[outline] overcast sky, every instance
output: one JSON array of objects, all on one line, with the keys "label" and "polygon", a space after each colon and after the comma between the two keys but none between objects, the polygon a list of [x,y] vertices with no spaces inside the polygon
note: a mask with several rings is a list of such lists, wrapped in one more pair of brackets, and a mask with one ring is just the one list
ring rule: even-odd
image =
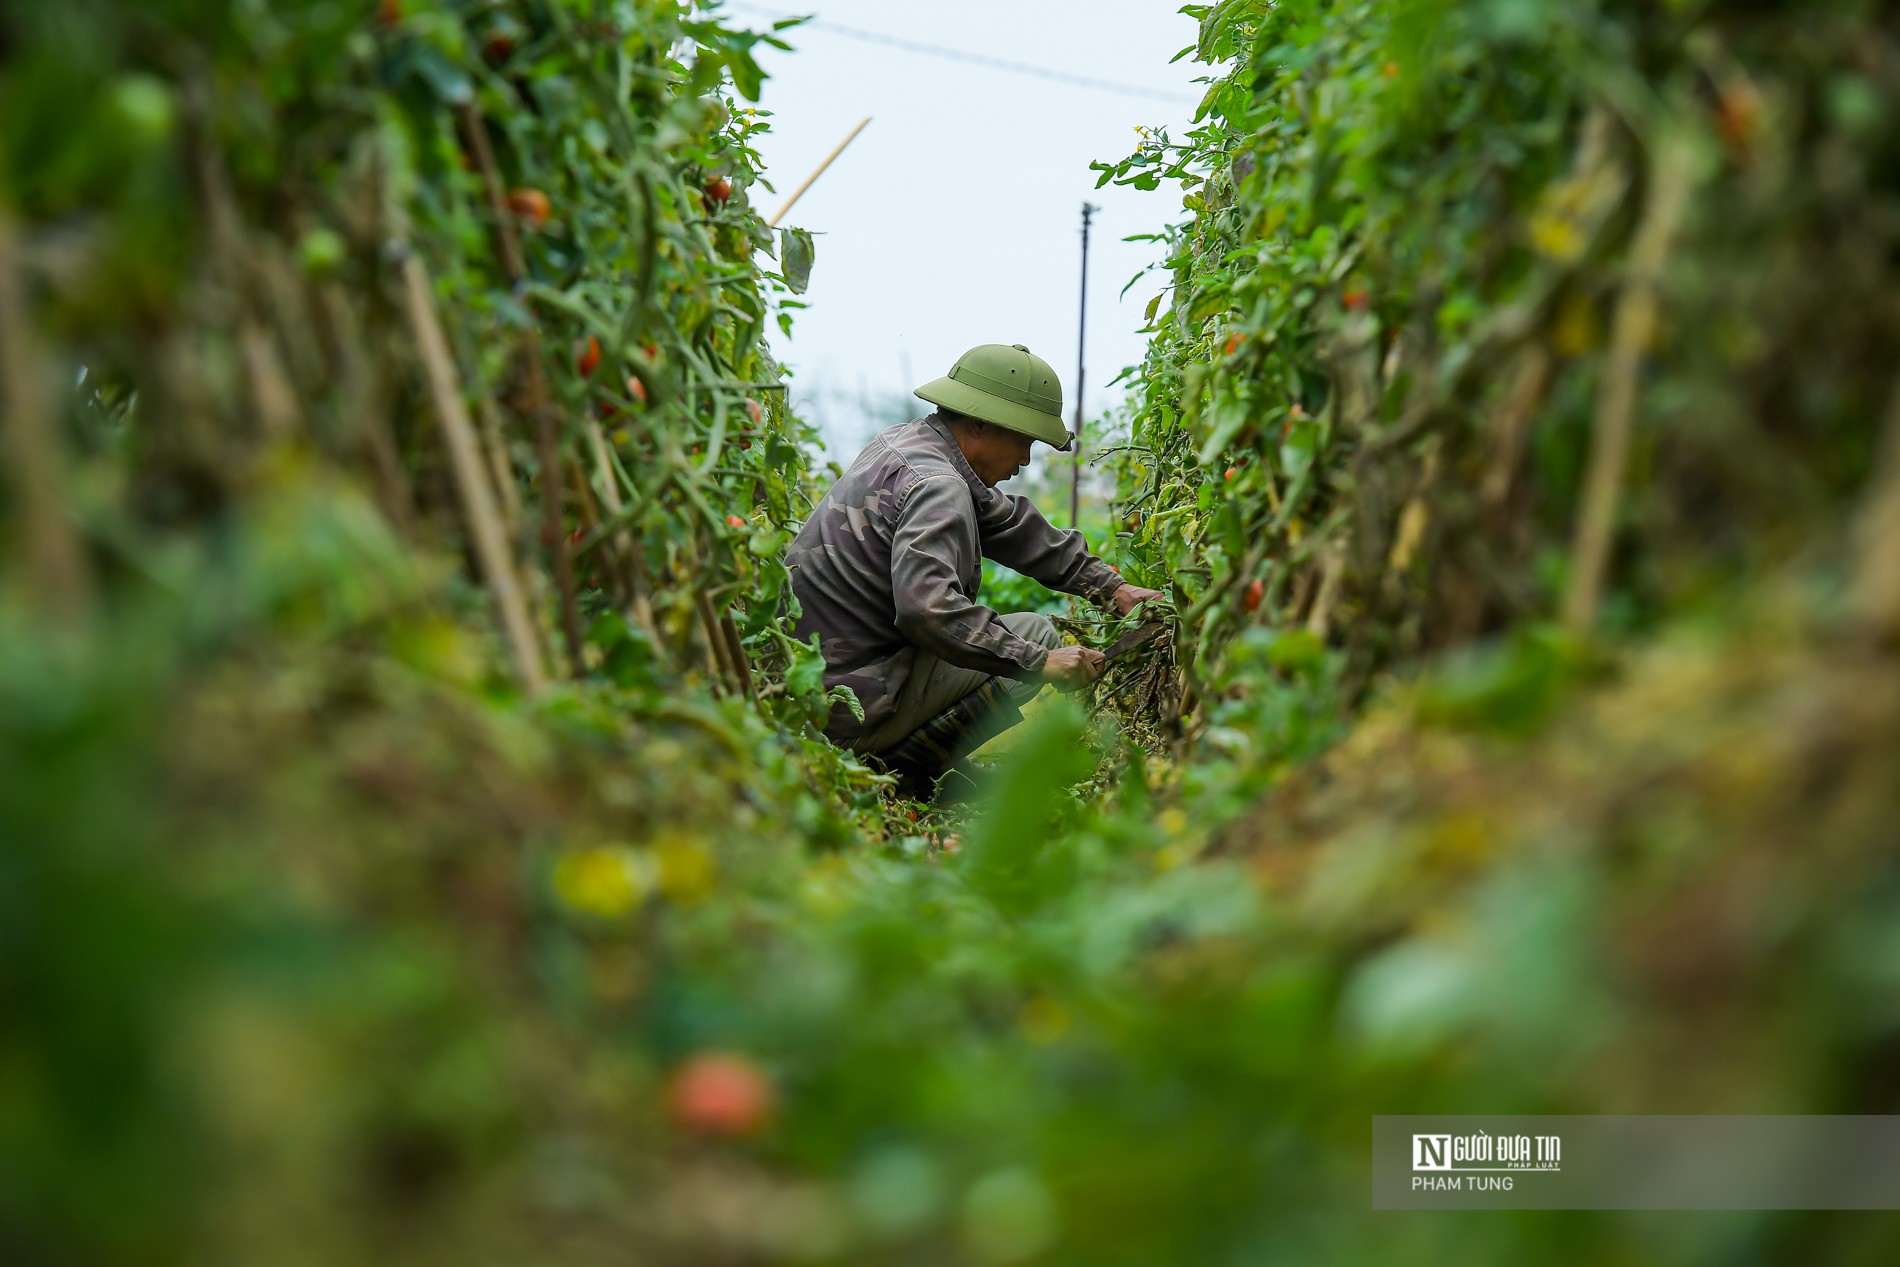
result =
[{"label": "overcast sky", "polygon": [[[1090,236],[1087,405],[1092,415],[1111,403],[1106,381],[1142,354],[1142,310],[1165,280],[1155,272],[1117,299],[1122,286],[1157,254],[1155,244],[1122,242],[1128,234],[1154,231],[1181,214],[1178,189],[1095,188],[1089,161],[1121,159],[1137,145],[1136,125],[1166,125],[1180,136],[1203,89],[1192,81],[1207,68],[1172,56],[1195,39],[1196,25],[1164,0],[959,0],[954,4],[892,3],[888,0],[821,0],[809,6],[729,1],[733,21],[763,29],[775,15],[813,14],[818,21],[785,33],[795,52],[761,48],[760,62],[769,75],[760,106],[775,114],[761,150],[777,196],[759,190],[754,202],[768,217],[862,117],[874,120],[783,221],[818,234],[812,282],[790,340],[775,337],[775,351],[794,370],[794,392],[833,442],[831,457],[847,462],[873,426],[850,405],[857,394],[897,395],[943,373],[967,347],[984,342],[1023,343],[1057,368],[1071,413],[1076,367],[1081,204],[1099,204]],[[1173,99],[1085,87],[876,44],[826,28],[826,24],[1148,89]]]}]

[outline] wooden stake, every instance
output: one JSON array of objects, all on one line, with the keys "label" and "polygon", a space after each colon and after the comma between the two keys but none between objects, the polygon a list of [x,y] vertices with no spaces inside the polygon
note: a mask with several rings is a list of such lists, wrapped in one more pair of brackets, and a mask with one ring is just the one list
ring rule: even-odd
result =
[{"label": "wooden stake", "polygon": [[[635,620],[648,635],[655,653],[664,659],[666,651],[653,617],[646,584],[643,547],[626,528],[614,532],[613,543],[626,556],[630,577],[630,606]],[[626,506],[610,459],[606,439],[598,419],[590,413],[586,420],[588,440],[601,486],[600,494],[608,509],[610,517],[617,518]]]},{"label": "wooden stake", "polygon": [[754,704],[758,704],[758,695],[739,633],[729,611],[721,614],[719,618],[721,631],[727,643],[728,655],[741,687]]},{"label": "wooden stake", "polygon": [[872,120],[868,115],[843,139],[794,192],[784,205],[768,220],[768,225],[775,227],[803,195],[866,126]]},{"label": "wooden stake", "polygon": [[709,660],[715,680],[720,686],[729,689],[728,677],[735,679],[737,675],[730,662],[728,648],[718,621],[704,592],[694,592],[693,599],[705,636]]},{"label": "wooden stake", "polygon": [[563,511],[562,464],[554,408],[550,399],[542,363],[540,339],[532,334],[526,343],[529,402],[534,421],[543,498],[543,518],[541,534],[552,558],[561,619],[571,672],[578,678],[586,673],[583,655],[584,640]]},{"label": "wooden stake", "polygon": [[518,283],[525,275],[524,258],[517,235],[480,110],[472,100],[457,107],[466,140],[475,157],[494,220],[505,273],[511,283]]},{"label": "wooden stake", "polygon": [[1618,301],[1597,404],[1589,463],[1573,542],[1570,578],[1563,605],[1563,621],[1573,636],[1586,636],[1594,626],[1614,535],[1620,497],[1620,486],[1631,435],[1641,363],[1657,327],[1659,283],[1667,255],[1687,204],[1695,161],[1686,139],[1667,131],[1656,139],[1650,174],[1649,197],[1630,250],[1626,279]]},{"label": "wooden stake", "polygon": [[522,685],[533,694],[546,687],[547,678],[509,550],[507,538],[483,464],[479,443],[462,395],[459,379],[436,311],[425,266],[413,251],[405,251],[401,265],[407,313],[425,371],[432,399],[449,450],[457,487],[464,505],[476,554],[497,607]]},{"label": "wooden stake", "polygon": [[[571,671],[576,678],[584,674],[583,636],[562,509],[561,455],[557,425],[547,385],[539,332],[530,332],[523,344],[528,409],[533,423],[543,491],[543,518],[541,533],[552,559],[562,628]],[[495,229],[505,274],[516,287],[525,279],[525,260],[478,105],[470,100],[457,109],[467,142],[474,154],[495,221]]]},{"label": "wooden stake", "polygon": [[1495,510],[1503,506],[1508,498],[1520,463],[1529,424],[1544,396],[1551,378],[1552,358],[1547,347],[1540,343],[1532,346],[1522,357],[1500,409],[1494,428],[1496,447],[1481,487],[1481,500],[1488,509]]}]

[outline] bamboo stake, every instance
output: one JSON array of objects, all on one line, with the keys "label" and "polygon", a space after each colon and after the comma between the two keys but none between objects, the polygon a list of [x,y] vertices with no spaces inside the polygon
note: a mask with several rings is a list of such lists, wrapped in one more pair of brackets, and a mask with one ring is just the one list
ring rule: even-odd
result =
[{"label": "bamboo stake", "polygon": [[775,227],[803,195],[868,124],[872,118],[867,116],[843,139],[794,192],[784,205],[768,221],[769,226]]},{"label": "bamboo stake", "polygon": [[14,224],[4,210],[0,210],[0,392],[0,414],[4,415],[8,461],[31,594],[59,621],[76,624],[90,606],[92,588],[86,555],[64,503],[59,444],[46,389],[47,357],[38,346],[30,322]]},{"label": "bamboo stake", "polygon": [[693,599],[706,639],[709,660],[713,668],[715,680],[722,686],[727,686],[727,677],[736,678],[737,674],[729,659],[729,651],[718,622],[703,591],[694,592]]},{"label": "bamboo stake", "polygon": [[[623,552],[629,561],[631,576],[630,606],[635,620],[648,635],[656,654],[665,657],[665,648],[654,620],[646,586],[643,548],[623,526],[613,534],[614,545]],[[600,494],[609,510],[609,517],[618,520],[626,506],[608,451],[606,439],[598,419],[590,413],[587,419],[587,436],[600,483]]]},{"label": "bamboo stake", "polygon": [[576,678],[585,674],[584,635],[581,625],[570,551],[564,527],[561,459],[554,415],[543,370],[539,337],[530,333],[526,346],[529,402],[534,418],[543,497],[542,536],[552,556],[561,618],[570,668]]},{"label": "bamboo stake", "polygon": [[522,507],[511,461],[507,451],[505,435],[493,401],[487,392],[482,391],[479,407],[480,428],[486,454],[499,492],[502,506],[509,524],[514,524],[522,514]]},{"label": "bamboo stake", "polygon": [[1481,500],[1488,509],[1497,510],[1508,499],[1522,455],[1529,424],[1543,398],[1551,378],[1552,359],[1548,348],[1540,343],[1530,348],[1522,358],[1508,390],[1495,425],[1496,447],[1481,487]]},{"label": "bamboo stake", "polygon": [[[195,145],[197,170],[212,243],[215,274],[225,285],[236,332],[240,360],[244,366],[256,423],[266,440],[281,441],[301,431],[301,410],[294,390],[288,381],[268,333],[258,316],[251,292],[262,285],[235,196],[220,155],[207,134]],[[206,109],[201,89],[193,89],[197,104]]]},{"label": "bamboo stake", "polygon": [[1594,625],[1613,538],[1634,413],[1642,357],[1654,337],[1658,316],[1658,291],[1662,270],[1688,200],[1695,161],[1686,138],[1667,131],[1655,143],[1648,202],[1631,247],[1627,277],[1616,308],[1594,424],[1590,458],[1572,549],[1572,570],[1563,605],[1563,621],[1572,634],[1584,637]]},{"label": "bamboo stake", "polygon": [[525,275],[524,257],[518,240],[480,110],[472,100],[458,107],[458,114],[468,143],[474,154],[495,223],[505,271],[511,283],[519,282]]},{"label": "bamboo stake", "polygon": [[408,315],[449,451],[457,484],[469,522],[477,557],[493,594],[522,685],[533,694],[545,689],[547,679],[508,546],[507,537],[483,466],[478,439],[464,403],[456,371],[433,302],[426,270],[416,253],[404,251],[401,266]]},{"label": "bamboo stake", "polygon": [[739,633],[729,610],[719,615],[720,628],[728,647],[728,657],[736,673],[741,687],[755,705],[760,701]]},{"label": "bamboo stake", "polygon": [[[539,333],[531,329],[523,343],[529,414],[534,425],[543,492],[543,517],[541,535],[552,558],[562,628],[571,671],[576,678],[585,674],[584,643],[570,553],[564,529],[561,483],[561,457],[555,417],[548,390]],[[525,260],[508,206],[479,107],[470,100],[457,109],[469,146],[473,150],[495,221],[495,228],[506,276],[517,288],[525,278]]]},{"label": "bamboo stake", "polygon": [[385,517],[405,540],[414,540],[415,511],[405,472],[388,422],[382,360],[365,354],[357,316],[339,284],[332,281],[318,284],[313,293],[313,310],[317,324],[330,351],[331,364],[326,376],[332,385],[343,444],[367,467],[376,499]]},{"label": "bamboo stake", "polygon": [[1319,588],[1306,622],[1306,629],[1323,641],[1330,633],[1332,613],[1339,598],[1346,560],[1346,551],[1337,544],[1328,544],[1321,554],[1321,574]]}]

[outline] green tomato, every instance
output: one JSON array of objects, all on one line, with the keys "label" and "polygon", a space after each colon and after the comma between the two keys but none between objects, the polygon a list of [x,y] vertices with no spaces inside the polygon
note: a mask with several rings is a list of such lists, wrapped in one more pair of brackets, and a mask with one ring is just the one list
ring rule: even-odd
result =
[{"label": "green tomato", "polygon": [[298,251],[300,263],[307,274],[317,276],[328,274],[340,266],[346,255],[347,248],[343,239],[331,229],[319,227],[306,233],[299,244]]},{"label": "green tomato", "polygon": [[170,84],[154,76],[138,74],[122,77],[113,88],[111,98],[112,108],[133,140],[142,146],[154,146],[168,137],[175,121],[176,109]]}]

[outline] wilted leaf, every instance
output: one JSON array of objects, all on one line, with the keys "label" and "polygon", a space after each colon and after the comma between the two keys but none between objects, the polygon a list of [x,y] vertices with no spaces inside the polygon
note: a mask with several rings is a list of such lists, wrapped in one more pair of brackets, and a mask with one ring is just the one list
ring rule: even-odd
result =
[{"label": "wilted leaf", "polygon": [[794,293],[804,293],[808,285],[815,254],[815,248],[812,236],[808,230],[801,228],[781,229],[781,258],[782,272],[788,286]]}]

